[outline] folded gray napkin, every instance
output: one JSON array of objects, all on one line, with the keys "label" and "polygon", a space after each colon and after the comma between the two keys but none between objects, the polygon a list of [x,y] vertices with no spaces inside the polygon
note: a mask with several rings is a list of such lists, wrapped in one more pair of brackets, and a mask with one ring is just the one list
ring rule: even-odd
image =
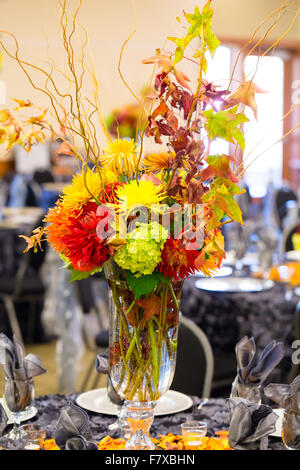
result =
[{"label": "folded gray napkin", "polygon": [[99,373],[104,374],[108,374],[109,372],[109,350],[107,350],[102,354],[98,354],[96,358],[96,371]]},{"label": "folded gray napkin", "polygon": [[246,336],[236,344],[237,370],[237,375],[232,386],[231,397],[239,397],[247,399],[250,401],[258,402],[260,398],[260,387],[269,375],[281,360],[284,355],[283,343],[274,341],[267,345],[256,363],[255,361],[256,347],[254,339]]},{"label": "folded gray napkin", "polygon": [[8,418],[6,413],[2,405],[0,403],[0,437],[1,437],[6,427],[8,422]]},{"label": "folded gray napkin", "polygon": [[57,424],[54,437],[57,446],[62,450],[98,450],[97,445],[92,442],[92,434],[87,413],[82,409],[70,402],[62,411]]},{"label": "folded gray napkin", "polygon": [[264,392],[266,396],[288,412],[300,412],[300,375],[298,375],[291,384],[280,384],[272,383],[265,387]]},{"label": "folded gray napkin", "polygon": [[276,427],[275,424],[278,418],[278,417],[269,406],[256,404],[250,402],[241,398],[227,399],[231,417],[228,438],[229,444],[233,449],[240,450],[266,450],[268,447],[268,436],[275,431]]},{"label": "folded gray napkin", "polygon": [[6,377],[12,380],[18,380],[20,381],[29,379],[47,372],[41,365],[41,361],[35,354],[29,354],[24,357],[24,350],[22,344],[14,335],[13,342],[5,335],[1,332],[0,337],[0,364]]},{"label": "folded gray napkin", "polygon": [[33,354],[29,354],[24,357],[24,351],[22,343],[14,336],[13,341],[1,332],[0,337],[0,364],[7,379],[5,383],[4,395],[8,408],[13,412],[23,411],[31,403],[33,395],[33,385],[32,378],[47,372],[42,366],[39,358]]}]

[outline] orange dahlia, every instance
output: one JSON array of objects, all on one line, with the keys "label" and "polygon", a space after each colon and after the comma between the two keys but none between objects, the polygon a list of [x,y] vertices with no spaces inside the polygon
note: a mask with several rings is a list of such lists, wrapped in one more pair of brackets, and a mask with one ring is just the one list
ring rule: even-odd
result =
[{"label": "orange dahlia", "polygon": [[49,209],[47,216],[45,218],[45,222],[49,224],[46,228],[47,238],[48,242],[50,242],[56,252],[60,253],[64,252],[66,256],[68,256],[67,247],[65,243],[62,240],[64,236],[68,231],[68,229],[71,223],[70,217],[74,217],[75,213],[69,210],[70,209],[66,210],[61,202],[58,202],[55,208]]},{"label": "orange dahlia", "polygon": [[165,242],[161,257],[162,257],[162,261],[158,264],[158,270],[163,273],[164,277],[169,277],[173,280],[183,279],[194,273],[196,271],[195,262],[199,255],[199,252],[196,250],[188,250],[181,244],[180,240],[169,238]]}]

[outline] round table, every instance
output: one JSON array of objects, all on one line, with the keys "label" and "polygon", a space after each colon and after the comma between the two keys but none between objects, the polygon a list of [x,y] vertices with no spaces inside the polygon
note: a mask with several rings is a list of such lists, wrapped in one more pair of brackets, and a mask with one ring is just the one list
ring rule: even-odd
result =
[{"label": "round table", "polygon": [[296,295],[287,296],[286,287],[282,284],[275,284],[271,290],[254,293],[239,293],[209,292],[197,289],[195,285],[196,277],[192,277],[184,283],[181,304],[181,309],[183,314],[194,321],[206,334],[210,342],[215,356],[234,352],[235,345],[243,336],[254,337],[258,353],[261,353],[267,344],[274,340],[283,341],[285,354],[283,359],[272,374],[271,381],[285,382],[286,377],[292,366],[291,357],[293,351],[291,347],[295,337],[295,329],[296,307],[297,303],[300,299]]},{"label": "round table", "polygon": [[[192,419],[206,421],[208,426],[208,435],[214,435],[217,430],[228,430],[229,424],[229,413],[225,399],[209,399],[198,411],[198,406],[201,401],[198,397],[192,397],[194,405],[191,409],[177,414],[155,417],[150,433],[152,437],[156,437],[170,433],[177,434],[181,434],[181,424],[188,420]],[[35,401],[35,405],[38,409],[38,413],[30,422],[41,425],[46,431],[46,438],[53,438],[57,422],[62,409],[69,402],[75,402],[76,393],[68,396],[60,395],[48,395],[38,397]],[[96,441],[99,441],[109,434],[112,437],[118,437],[118,431],[108,431],[108,425],[115,421],[117,417],[101,414],[94,413],[87,411],[93,436]],[[283,450],[284,448],[281,439],[269,437],[269,448],[273,450]],[[11,444],[11,449],[18,449],[13,444]]]}]

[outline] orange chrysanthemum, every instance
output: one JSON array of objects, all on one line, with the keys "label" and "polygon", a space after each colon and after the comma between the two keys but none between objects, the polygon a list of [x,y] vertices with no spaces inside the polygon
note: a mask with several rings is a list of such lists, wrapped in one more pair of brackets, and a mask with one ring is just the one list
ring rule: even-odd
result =
[{"label": "orange chrysanthemum", "polygon": [[175,158],[175,153],[161,152],[163,153],[155,154],[150,154],[145,156],[143,160],[143,167],[145,168],[146,172],[154,172],[152,173],[158,172],[169,169],[171,169]]},{"label": "orange chrysanthemum", "polygon": [[44,221],[50,225],[46,227],[47,239],[53,247],[56,252],[60,253],[64,252],[66,256],[68,256],[68,252],[66,244],[62,240],[71,224],[70,217],[74,217],[75,213],[69,210],[65,209],[62,203],[58,202],[55,208],[49,210],[49,211]]}]

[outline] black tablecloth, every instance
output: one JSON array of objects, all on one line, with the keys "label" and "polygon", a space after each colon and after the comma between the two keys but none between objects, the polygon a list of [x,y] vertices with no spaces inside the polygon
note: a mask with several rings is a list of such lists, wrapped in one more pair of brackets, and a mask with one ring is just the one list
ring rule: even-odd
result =
[{"label": "black tablecloth", "polygon": [[[227,430],[229,426],[229,414],[225,399],[210,399],[198,411],[198,406],[201,400],[196,397],[192,397],[194,404],[192,408],[184,412],[171,415],[156,417],[150,431],[152,437],[157,437],[162,434],[164,435],[168,433],[181,434],[181,424],[188,420],[194,419],[206,421],[208,426],[208,435],[212,435],[219,430]],[[74,394],[69,396],[55,395],[40,396],[35,401],[35,405],[38,409],[38,413],[36,417],[28,421],[43,426],[46,431],[47,438],[53,438],[56,425],[62,408],[70,401],[75,401],[76,395]],[[116,416],[111,416],[87,412],[89,416],[93,438],[98,441],[109,434],[112,437],[119,437],[118,431],[108,431],[108,425],[112,423],[116,420]],[[269,438],[269,448],[273,450],[280,450],[284,449],[281,439],[273,438]],[[11,441],[10,446],[14,450],[14,445]]]},{"label": "black tablecloth", "polygon": [[276,284],[273,289],[257,293],[217,293],[200,290],[195,287],[196,278],[192,277],[184,283],[181,305],[182,314],[193,320],[206,334],[210,342],[215,356],[226,353],[232,353],[237,342],[245,335],[254,337],[258,352],[262,352],[265,346],[273,340],[278,340],[284,342],[285,356],[276,369],[276,374],[272,376],[272,380],[285,381],[287,374],[291,368],[291,357],[292,351],[291,346],[295,338],[295,310],[299,298],[293,295],[288,299],[285,286],[281,284]]}]

